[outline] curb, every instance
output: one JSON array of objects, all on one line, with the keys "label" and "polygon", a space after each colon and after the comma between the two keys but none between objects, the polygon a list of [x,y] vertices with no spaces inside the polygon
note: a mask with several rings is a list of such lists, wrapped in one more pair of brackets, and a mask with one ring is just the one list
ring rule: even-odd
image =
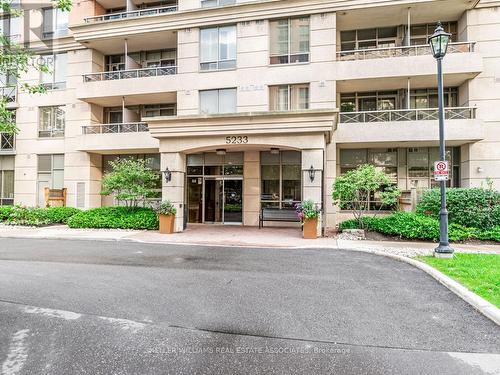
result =
[{"label": "curb", "polygon": [[399,255],[387,253],[376,250],[370,250],[355,248],[348,248],[340,249],[338,250],[348,250],[374,254],[391,258],[411,265],[423,271],[432,277],[474,308],[479,312],[500,326],[500,309],[492,304],[441,272],[425,263],[419,261],[412,258],[406,257]]}]

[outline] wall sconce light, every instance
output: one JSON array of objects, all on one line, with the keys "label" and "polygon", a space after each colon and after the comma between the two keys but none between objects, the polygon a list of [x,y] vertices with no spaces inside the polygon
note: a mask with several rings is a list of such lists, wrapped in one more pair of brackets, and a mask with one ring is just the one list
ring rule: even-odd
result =
[{"label": "wall sconce light", "polygon": [[315,178],[315,170],[312,164],[310,168],[308,171],[310,182],[313,182]]},{"label": "wall sconce light", "polygon": [[222,156],[226,155],[226,149],[217,149],[216,152],[217,155]]},{"label": "wall sconce light", "polygon": [[478,166],[480,167],[477,167],[477,171],[478,173],[482,173],[484,171],[482,167]]},{"label": "wall sconce light", "polygon": [[278,155],[280,153],[280,149],[278,148],[271,148],[270,153],[274,155]]},{"label": "wall sconce light", "polygon": [[163,171],[165,182],[168,183],[171,181],[172,177],[172,173],[169,169],[168,167]]}]

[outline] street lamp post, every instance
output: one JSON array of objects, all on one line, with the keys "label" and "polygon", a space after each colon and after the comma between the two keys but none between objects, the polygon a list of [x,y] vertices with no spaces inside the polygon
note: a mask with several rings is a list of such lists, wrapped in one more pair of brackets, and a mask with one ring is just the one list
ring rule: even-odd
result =
[{"label": "street lamp post", "polygon": [[[440,22],[438,24],[433,34],[428,39],[432,52],[437,61],[438,79],[438,107],[439,129],[439,145],[440,161],[445,162],[446,158],[445,151],[444,128],[444,106],[443,83],[442,60],[446,53],[451,34],[445,32]],[[446,208],[446,180],[440,180],[440,193],[441,197],[440,220],[440,242],[434,253],[435,257],[449,258],[453,257],[454,250],[449,246],[448,227],[448,212]]]}]

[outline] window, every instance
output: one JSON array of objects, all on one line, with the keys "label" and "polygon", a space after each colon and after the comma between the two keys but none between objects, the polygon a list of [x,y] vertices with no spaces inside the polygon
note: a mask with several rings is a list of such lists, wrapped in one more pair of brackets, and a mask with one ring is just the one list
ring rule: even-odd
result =
[{"label": "window", "polygon": [[39,137],[43,138],[46,137],[60,137],[64,136],[65,124],[65,112],[62,106],[53,106],[49,107],[39,107]]},{"label": "window", "polygon": [[48,55],[44,55],[40,57],[44,60],[44,63],[48,66],[49,72],[42,72],[41,77],[42,85],[50,90],[55,89],[64,89],[66,86],[67,60],[67,53],[59,53],[61,54]]},{"label": "window", "polygon": [[236,88],[227,88],[229,89],[208,90],[200,91],[200,113],[203,114],[232,113],[236,113]]},{"label": "window", "polygon": [[[127,56],[130,64],[133,68],[143,68],[166,67],[175,67],[177,62],[177,50],[165,49],[163,50],[158,50],[138,52],[129,53]],[[124,54],[117,55],[110,55],[106,56],[106,71],[111,72],[118,71],[122,71],[126,69],[126,58]]]},{"label": "window", "polygon": [[[425,24],[413,25],[410,29],[410,33],[411,45],[428,45],[427,38],[433,34],[436,27],[436,23],[432,23],[430,24]],[[446,32],[451,33],[451,38],[450,42],[457,42],[457,22],[442,22],[442,25]]]},{"label": "window", "polygon": [[271,48],[270,64],[281,64],[309,62],[309,17],[301,17],[303,18],[283,19],[270,22]]},{"label": "window", "polygon": [[396,46],[398,28],[395,26],[393,27],[376,28],[344,31],[341,31],[341,50],[346,51],[362,49],[379,48],[392,47]]},{"label": "window", "polygon": [[14,156],[0,156],[0,205],[12,205],[14,202]]},{"label": "window", "polygon": [[271,86],[269,87],[270,103],[270,111],[277,111],[300,110],[309,108],[309,84],[301,84],[299,85],[287,85]]},{"label": "window", "polygon": [[0,34],[7,38],[12,39],[20,37],[20,32],[21,18],[12,16],[4,16],[0,18]]},{"label": "window", "polygon": [[201,4],[202,8],[212,7],[219,6],[223,6],[228,5],[235,4],[236,1],[234,0],[201,0]]},{"label": "window", "polygon": [[[410,90],[410,107],[415,109],[438,108],[438,94],[437,89],[419,89],[415,90]],[[458,107],[458,88],[444,88],[444,107]]]},{"label": "window", "polygon": [[210,70],[231,69],[236,68],[236,26],[226,26],[222,27],[219,27],[203,29],[200,30],[200,69],[204,71]]},{"label": "window", "polygon": [[145,117],[168,116],[175,116],[176,114],[176,104],[174,103],[164,103],[166,104],[161,104],[145,105],[142,109],[142,116]]},{"label": "window", "polygon": [[62,10],[58,8],[44,8],[43,11],[43,38],[52,38],[62,36],[66,36],[68,33],[68,26],[69,12]]},{"label": "window", "polygon": [[398,108],[398,102],[400,99],[397,91],[382,91],[378,92],[371,92],[351,93],[341,94],[341,103],[340,107],[342,112],[372,111],[383,110],[392,110]]},{"label": "window", "polygon": [[15,139],[14,134],[6,133],[0,133],[0,151],[9,151],[14,150],[15,146]]},{"label": "window", "polygon": [[276,153],[268,152],[261,152],[261,207],[268,207],[293,209],[296,203],[300,202],[302,197],[301,160],[301,153],[296,151],[281,151]]},{"label": "window", "polygon": [[39,182],[43,181],[48,188],[55,189],[62,189],[64,186],[64,154],[50,154],[46,155],[38,155],[38,180]]}]

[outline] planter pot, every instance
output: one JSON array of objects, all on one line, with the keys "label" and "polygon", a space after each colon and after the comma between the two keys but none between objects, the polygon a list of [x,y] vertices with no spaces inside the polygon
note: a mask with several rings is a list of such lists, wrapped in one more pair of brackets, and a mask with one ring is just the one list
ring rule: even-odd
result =
[{"label": "planter pot", "polygon": [[159,232],[163,234],[170,234],[174,233],[174,229],[175,215],[166,215],[160,214],[159,217]]},{"label": "planter pot", "polygon": [[314,219],[308,219],[304,221],[303,226],[303,238],[308,239],[316,239],[317,237],[317,231],[318,219],[316,218]]}]

